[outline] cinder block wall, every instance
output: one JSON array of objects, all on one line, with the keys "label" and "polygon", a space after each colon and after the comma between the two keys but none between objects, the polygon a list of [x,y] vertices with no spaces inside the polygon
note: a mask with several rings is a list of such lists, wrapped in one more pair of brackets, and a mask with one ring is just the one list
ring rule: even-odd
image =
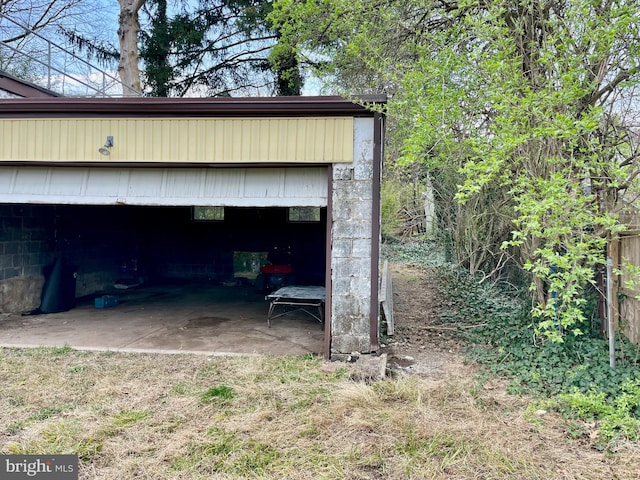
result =
[{"label": "cinder block wall", "polygon": [[372,239],[373,203],[373,143],[374,120],[369,118],[355,119],[354,128],[354,162],[350,164],[335,164],[333,171],[332,208],[333,213],[331,262],[332,272],[332,301],[331,305],[332,323],[331,357],[336,358],[355,352],[367,353],[371,351],[369,324],[371,305],[371,282],[378,279],[372,279],[371,262],[372,242],[379,239]]},{"label": "cinder block wall", "polygon": [[0,235],[0,313],[29,311],[38,307],[44,282],[43,269],[44,265],[50,263],[53,257],[51,235],[54,220],[53,213],[53,207],[40,205],[0,205],[0,222],[1,226]]},{"label": "cinder block wall", "polygon": [[77,269],[76,297],[92,294],[112,286],[118,274],[118,260],[122,257],[117,248],[127,229],[115,223],[120,215],[114,208],[98,207],[39,205],[14,205],[2,204],[0,208],[0,307],[0,313],[18,313],[34,310],[40,306],[43,286],[45,281],[44,270],[56,257],[65,259]]}]

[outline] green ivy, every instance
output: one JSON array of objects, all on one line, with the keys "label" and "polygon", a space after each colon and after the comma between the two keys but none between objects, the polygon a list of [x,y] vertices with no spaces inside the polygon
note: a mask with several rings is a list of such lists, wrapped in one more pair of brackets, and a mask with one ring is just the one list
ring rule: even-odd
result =
[{"label": "green ivy", "polygon": [[[481,365],[485,372],[510,379],[508,391],[513,394],[530,394],[540,399],[551,399],[555,408],[569,417],[587,421],[595,421],[598,434],[594,437],[598,446],[605,446],[617,440],[637,440],[640,436],[640,347],[632,344],[623,338],[616,341],[617,366],[612,370],[609,365],[608,341],[585,320],[579,325],[585,334],[578,336],[566,336],[564,342],[558,343],[536,334],[536,323],[530,312],[526,294],[515,290],[508,291],[488,284],[479,284],[476,278],[455,269],[441,269],[442,291],[447,293],[440,319],[450,324],[455,323],[461,327],[459,333],[469,344],[469,357]],[[584,318],[589,316],[596,303],[593,298],[585,304]]]},{"label": "green ivy", "polygon": [[586,393],[576,390],[571,393],[562,394],[558,396],[558,407],[567,409],[567,414],[587,421],[596,422],[598,445],[605,445],[617,440],[628,440],[635,441],[640,439],[640,379],[624,381],[620,386],[620,392],[611,402],[605,392],[593,390]]},{"label": "green ivy", "polygon": [[[383,256],[391,261],[437,269],[441,292],[439,322],[459,326],[456,334],[468,346],[468,356],[482,367],[481,378],[494,375],[509,379],[508,391],[513,394],[530,394],[537,398],[536,404],[559,411],[572,421],[566,433],[572,437],[588,436],[599,448],[606,448],[620,441],[636,441],[640,439],[640,346],[633,345],[623,337],[615,341],[617,368],[610,369],[608,341],[600,335],[598,325],[584,320],[578,325],[585,334],[579,336],[567,335],[561,343],[549,341],[547,336],[537,334],[537,321],[531,316],[530,305],[531,300],[526,288],[512,285],[501,287],[479,280],[464,270],[443,261],[442,249],[435,241],[421,240],[412,242],[385,242],[382,249]],[[596,291],[581,292],[586,300],[582,306],[584,318],[591,318],[597,310],[598,299]]]},{"label": "green ivy", "polygon": [[390,261],[425,267],[435,266],[439,266],[444,263],[445,255],[444,248],[436,241],[424,238],[403,242],[394,240],[390,236],[382,246],[382,256]]},{"label": "green ivy", "polygon": [[585,393],[595,389],[617,397],[621,392],[621,384],[628,379],[640,379],[637,347],[623,339],[616,342],[618,365],[614,371],[609,366],[608,342],[584,322],[583,328],[587,333],[579,337],[569,336],[561,343],[551,342],[537,335],[534,322],[523,299],[488,285],[478,285],[474,279],[458,273],[446,279],[448,283],[444,290],[450,292],[450,298],[456,301],[455,308],[441,313],[442,318],[453,317],[458,318],[460,322],[478,326],[465,331],[464,336],[470,343],[470,356],[494,373],[512,378],[515,385],[522,391],[550,396],[576,389]]}]

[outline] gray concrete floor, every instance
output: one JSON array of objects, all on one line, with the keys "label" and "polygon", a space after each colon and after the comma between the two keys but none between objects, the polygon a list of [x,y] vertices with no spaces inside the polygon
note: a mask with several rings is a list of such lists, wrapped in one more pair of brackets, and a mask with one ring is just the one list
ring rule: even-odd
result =
[{"label": "gray concrete floor", "polygon": [[25,316],[0,314],[0,346],[12,347],[67,346],[83,350],[145,352],[224,354],[302,355],[307,353],[322,354],[324,334],[322,324],[304,312],[295,312],[273,320],[271,328],[267,326],[268,301],[254,287],[194,285],[142,287],[114,292],[119,296],[119,303],[116,307],[101,309],[95,308],[93,299],[80,300],[76,307],[66,312]]}]

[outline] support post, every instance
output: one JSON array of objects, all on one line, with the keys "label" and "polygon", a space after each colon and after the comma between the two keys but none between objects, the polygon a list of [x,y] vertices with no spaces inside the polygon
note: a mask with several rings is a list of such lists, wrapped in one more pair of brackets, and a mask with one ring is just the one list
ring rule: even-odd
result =
[{"label": "support post", "polygon": [[616,364],[615,359],[615,339],[614,316],[613,293],[613,258],[609,255],[607,258],[607,330],[609,341],[609,347],[610,365],[611,369],[615,369]]}]

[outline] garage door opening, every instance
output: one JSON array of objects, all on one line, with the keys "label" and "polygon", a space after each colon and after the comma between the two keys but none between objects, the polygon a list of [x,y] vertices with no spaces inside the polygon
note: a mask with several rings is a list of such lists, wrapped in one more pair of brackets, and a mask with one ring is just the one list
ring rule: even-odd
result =
[{"label": "garage door opening", "polygon": [[[2,205],[5,220],[14,217],[15,236],[21,238],[16,258],[21,279],[42,277],[42,268],[56,258],[63,258],[76,268],[76,306],[70,311],[35,317],[21,317],[15,321],[34,325],[48,323],[45,336],[51,341],[76,335],[75,347],[99,347],[96,342],[115,349],[205,350],[244,353],[322,353],[323,329],[315,319],[301,313],[287,315],[267,327],[268,302],[264,299],[269,287],[264,281],[263,266],[272,261],[281,261],[284,252],[292,272],[290,281],[303,285],[325,285],[326,255],[326,208],[292,207],[227,207],[211,209],[212,215],[204,217],[194,206],[166,207],[136,206],[38,205]],[[111,308],[96,308],[95,299],[105,295],[118,297],[118,305]],[[4,321],[2,325],[4,338],[13,323]],[[14,331],[13,343],[22,344],[24,339]]]}]

